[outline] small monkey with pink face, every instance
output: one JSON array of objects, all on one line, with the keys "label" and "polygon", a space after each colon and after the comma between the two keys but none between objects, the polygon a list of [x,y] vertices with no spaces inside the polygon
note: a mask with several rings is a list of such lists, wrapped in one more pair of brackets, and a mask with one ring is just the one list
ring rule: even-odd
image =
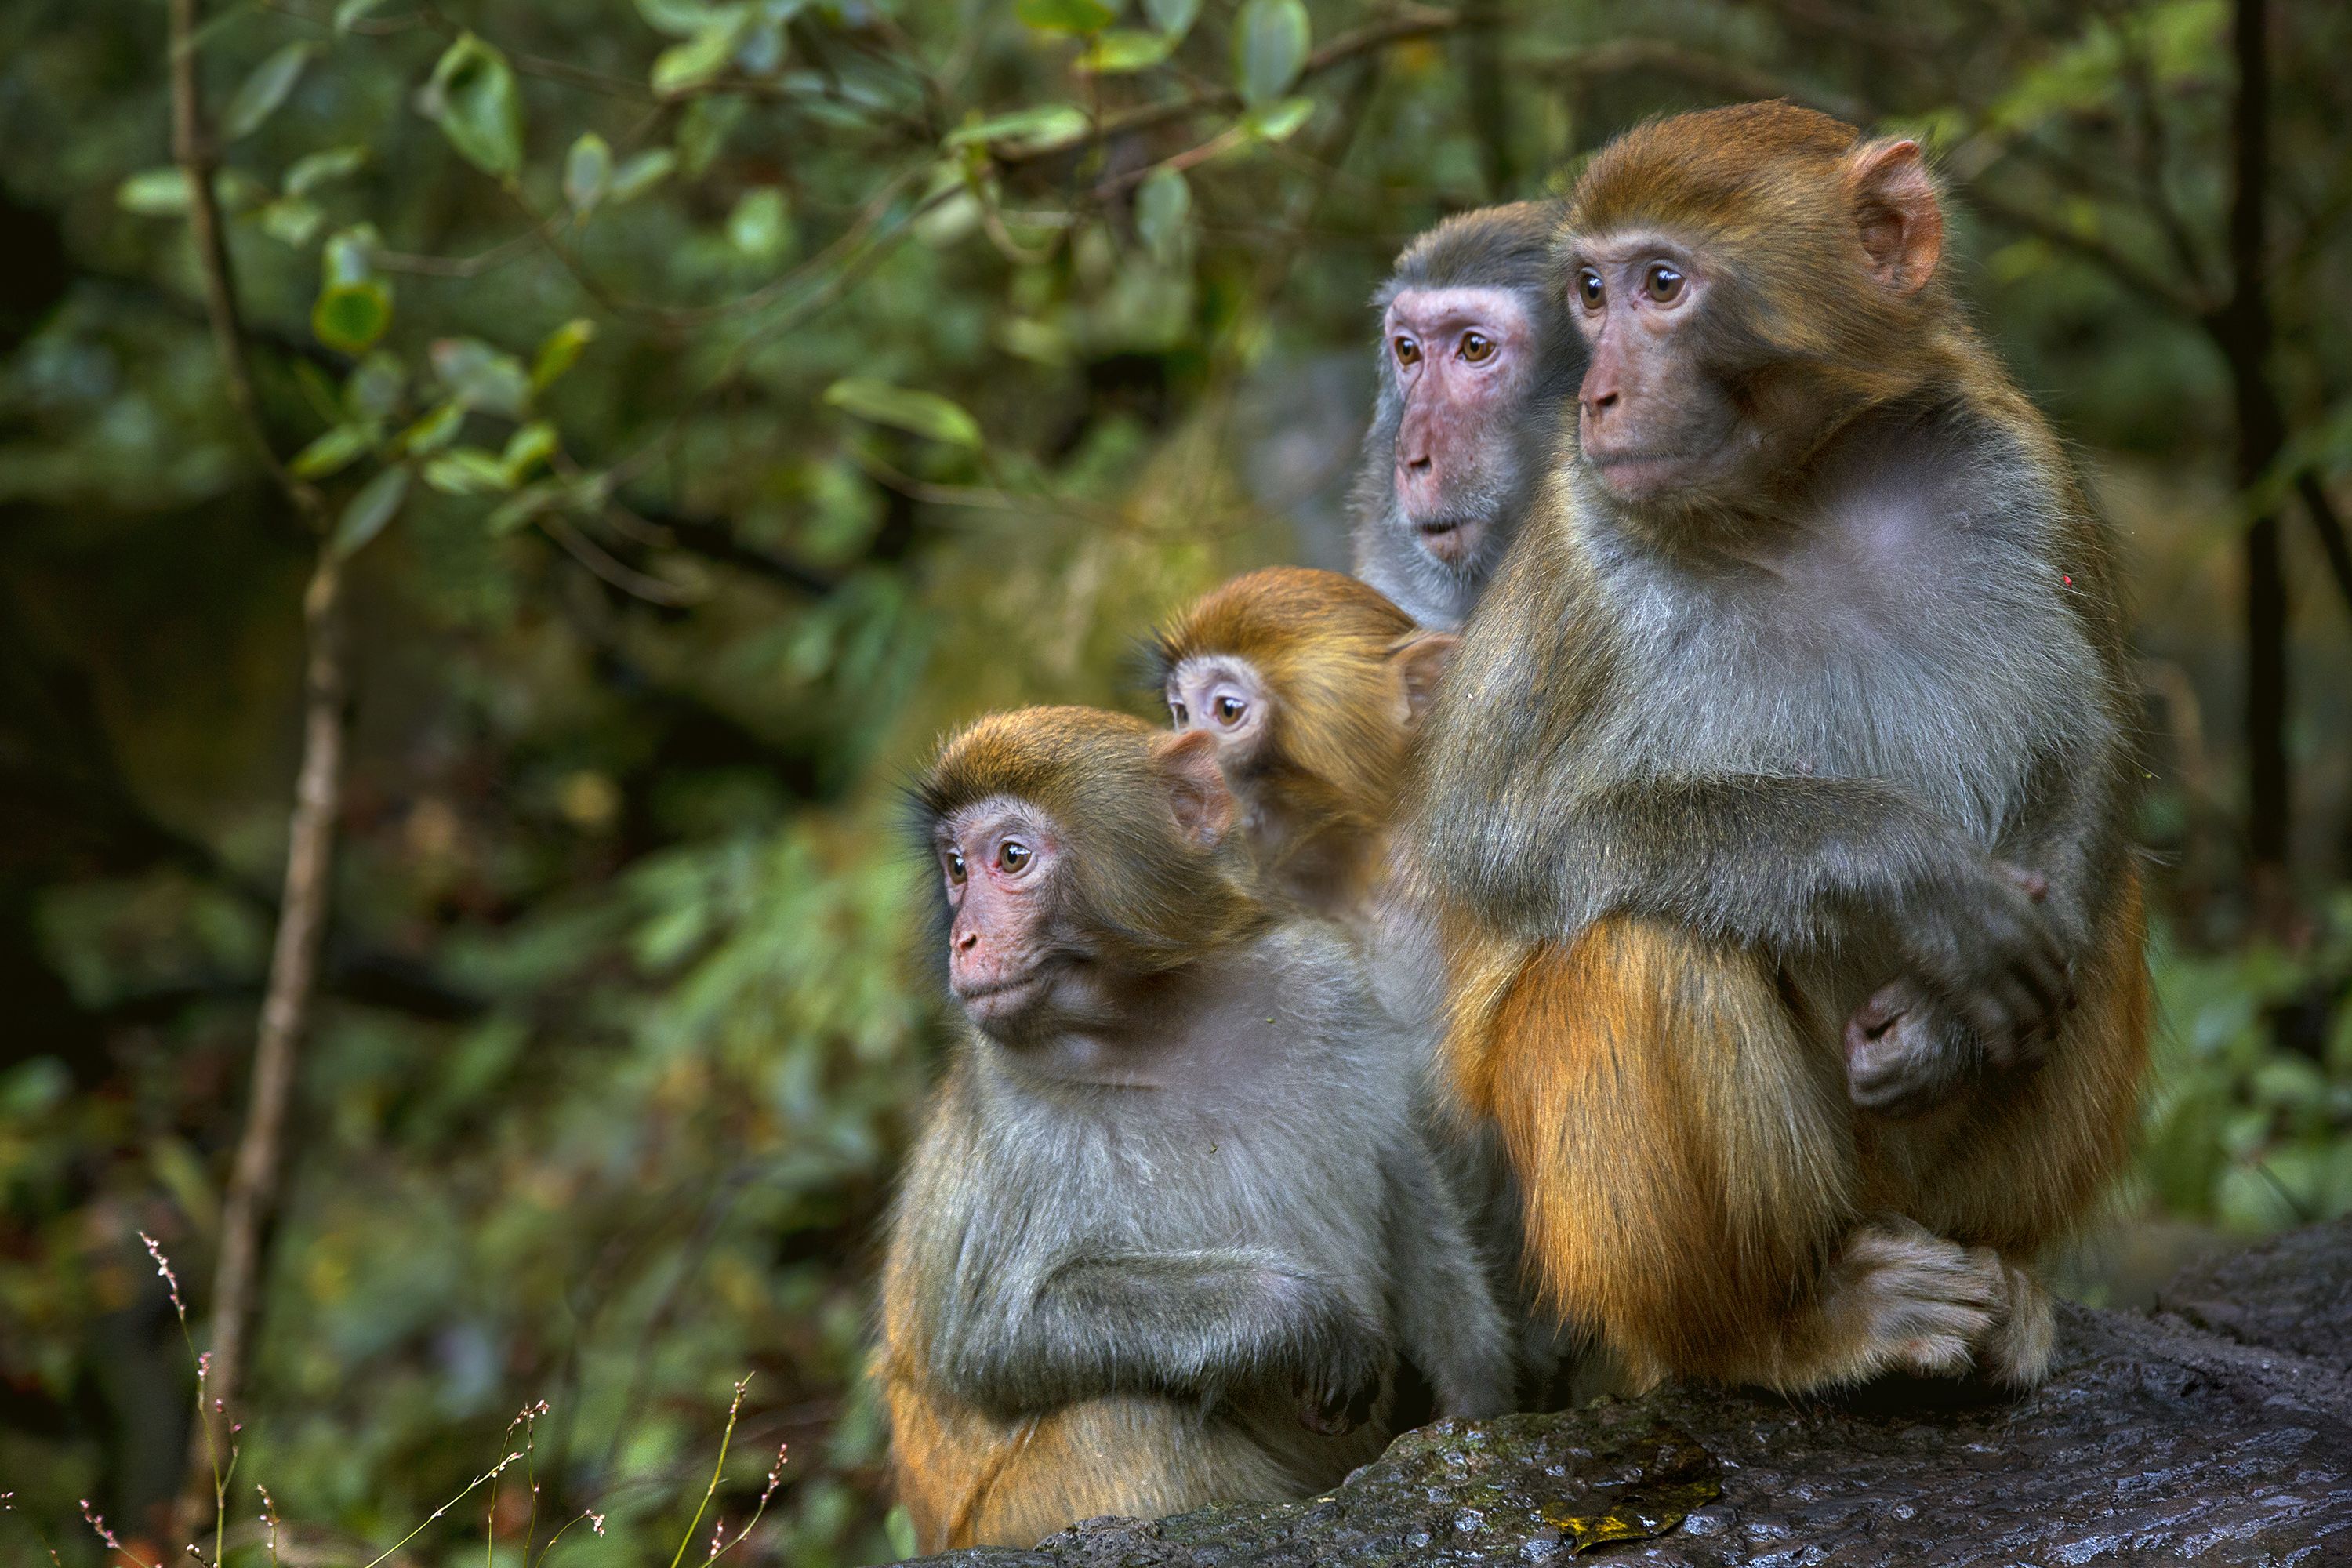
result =
[{"label": "small monkey with pink face", "polygon": [[1265,900],[1209,736],[1160,734],[1134,718],[1076,708],[1035,708],[983,718],[945,745],[917,792],[950,990],[966,1022],[899,1191],[884,1280],[880,1372],[892,1427],[893,1474],[923,1549],[1031,1542],[1065,1524],[1107,1513],[1153,1517],[1223,1500],[1297,1498],[1329,1488],[1386,1445],[1400,1358],[1423,1373],[1444,1414],[1494,1415],[1509,1400],[1509,1344],[1467,1230],[1414,1118],[1412,1049],[1375,1004],[1355,949],[1333,926]]},{"label": "small monkey with pink face", "polygon": [[1586,358],[1549,251],[1565,209],[1557,202],[1533,200],[1456,215],[1413,240],[1373,302],[1381,313],[1379,395],[1355,493],[1354,570],[1426,629],[1457,629],[1475,606],[1549,468],[1560,409],[1571,405]]}]

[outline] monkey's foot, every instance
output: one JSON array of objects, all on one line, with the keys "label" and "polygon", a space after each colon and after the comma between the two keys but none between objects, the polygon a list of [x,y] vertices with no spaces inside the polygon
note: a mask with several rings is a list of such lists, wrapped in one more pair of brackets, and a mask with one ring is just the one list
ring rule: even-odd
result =
[{"label": "monkey's foot", "polygon": [[1790,1390],[1863,1381],[1888,1371],[1925,1376],[1960,1376],[1975,1367],[1978,1348],[1988,1344],[2005,1318],[2011,1294],[2007,1275],[1998,1255],[1937,1237],[1908,1219],[1890,1215],[1858,1226],[1822,1279],[1811,1363],[1789,1367],[1779,1383]]}]

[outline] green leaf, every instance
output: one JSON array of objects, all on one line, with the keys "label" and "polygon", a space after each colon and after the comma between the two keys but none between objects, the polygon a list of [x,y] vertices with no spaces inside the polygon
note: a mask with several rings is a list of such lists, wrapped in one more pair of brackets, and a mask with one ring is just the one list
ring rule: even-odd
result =
[{"label": "green leaf", "polygon": [[1253,110],[1244,116],[1244,123],[1249,133],[1260,141],[1276,142],[1285,141],[1300,128],[1312,114],[1316,104],[1311,98],[1297,95],[1269,106]]},{"label": "green leaf", "polygon": [[978,448],[985,440],[980,426],[969,413],[949,399],[923,391],[903,388],[872,378],[856,377],[835,382],[824,395],[824,402],[858,417],[951,445]]},{"label": "green leaf", "polygon": [[379,421],[390,418],[399,409],[407,374],[400,360],[389,353],[379,352],[364,357],[346,379],[342,391],[342,405],[354,420]]},{"label": "green leaf", "polygon": [[519,360],[478,340],[460,337],[437,340],[429,352],[436,374],[449,389],[454,401],[461,406],[507,417],[518,417],[528,404],[531,388],[530,378]]},{"label": "green leaf", "polygon": [[719,76],[727,67],[751,18],[747,11],[735,10],[721,14],[719,18],[687,41],[666,49],[656,58],[649,76],[655,93],[667,98],[689,92]]},{"label": "green leaf", "polygon": [[336,387],[316,363],[306,358],[295,362],[292,372],[298,385],[311,411],[324,423],[331,426],[347,422],[345,410]]},{"label": "green leaf", "polygon": [[886,1534],[894,1552],[902,1559],[915,1557],[919,1552],[919,1539],[909,1513],[904,1505],[895,1505],[888,1510],[884,1522]]},{"label": "green leaf", "polygon": [[124,179],[117,188],[117,203],[123,210],[142,216],[184,216],[191,206],[191,190],[185,172],[177,166],[167,166],[137,172]]},{"label": "green leaf", "polygon": [[363,167],[369,157],[369,150],[363,146],[353,145],[323,150],[304,156],[290,168],[284,180],[284,193],[290,196],[308,196],[325,184],[349,176]]},{"label": "green leaf", "polygon": [[723,18],[726,9],[697,0],[636,0],[636,9],[643,19],[656,31],[676,37],[688,37],[699,33]]},{"label": "green leaf", "polygon": [[445,448],[453,441],[462,426],[467,410],[459,403],[450,400],[438,404],[401,434],[396,444],[400,449],[413,456],[425,456]]},{"label": "green leaf", "polygon": [[480,447],[458,447],[425,463],[423,472],[426,484],[445,493],[462,496],[499,493],[513,488],[498,457]]},{"label": "green leaf", "polygon": [[502,179],[516,176],[520,167],[524,131],[522,106],[512,70],[499,51],[470,33],[464,33],[443,53],[419,101],[425,115],[436,121],[458,153],[483,172]]},{"label": "green leaf", "polygon": [[1192,203],[1188,183],[1181,171],[1166,166],[1156,169],[1142,181],[1136,195],[1135,218],[1138,233],[1153,256],[1164,264],[1173,258]]},{"label": "green leaf", "polygon": [[1305,64],[1311,38],[1310,23],[1302,0],[1246,0],[1234,22],[1233,38],[1235,81],[1244,106],[1255,109],[1271,103],[1286,93]]},{"label": "green leaf", "polygon": [[612,160],[609,144],[593,131],[578,138],[567,153],[563,175],[563,188],[566,201],[576,213],[585,216],[602,201],[611,184]]},{"label": "green leaf", "polygon": [[1029,26],[1042,31],[1088,36],[1105,27],[1116,16],[1115,8],[1100,0],[1017,0],[1014,8],[1018,19]]},{"label": "green leaf", "polygon": [[275,51],[252,70],[231,97],[222,113],[218,131],[224,141],[236,141],[256,131],[289,97],[309,60],[319,51],[319,46],[306,41],[289,44]]},{"label": "green leaf", "polygon": [[739,200],[728,221],[728,235],[730,245],[742,255],[755,260],[771,260],[782,253],[787,240],[785,201],[782,191],[771,185],[748,190]]},{"label": "green leaf", "polygon": [[681,171],[689,178],[699,178],[713,163],[749,109],[748,100],[736,93],[713,93],[696,97],[688,105],[673,139]]},{"label": "green leaf", "polygon": [[1162,34],[1135,29],[1115,29],[1102,33],[1076,62],[1079,70],[1103,75],[1126,74],[1146,69],[1162,63],[1173,50],[1177,40]]},{"label": "green leaf", "polygon": [[1188,33],[1198,16],[1201,0],[1143,0],[1143,10],[1153,25],[1171,39],[1180,40]]},{"label": "green leaf", "polygon": [[495,537],[516,531],[541,513],[553,509],[564,496],[568,487],[561,481],[541,481],[523,488],[509,500],[491,510],[485,521],[487,531]]},{"label": "green leaf", "polygon": [[509,489],[520,482],[540,465],[554,455],[559,448],[559,437],[554,426],[547,421],[533,421],[518,427],[510,437],[499,457],[500,467]]},{"label": "green leaf", "polygon": [[1084,110],[1068,104],[1045,104],[989,119],[949,133],[942,145],[951,149],[969,145],[1001,144],[1014,152],[1033,153],[1079,141],[1090,133],[1093,124]]},{"label": "green leaf", "polygon": [[675,153],[668,148],[656,148],[636,154],[621,164],[612,176],[609,198],[615,204],[625,203],[645,193],[668,176],[676,168],[677,160]]},{"label": "green leaf", "polygon": [[314,334],[322,344],[347,353],[359,353],[374,345],[388,328],[392,312],[392,298],[388,288],[379,280],[368,279],[361,282],[334,285],[323,289],[313,307],[311,321]]},{"label": "green leaf", "polygon": [[551,332],[537,349],[530,373],[530,384],[533,389],[542,389],[562,375],[576,363],[585,347],[597,335],[593,321],[583,318],[570,321]]},{"label": "green leaf", "polygon": [[337,472],[372,449],[380,433],[373,426],[353,423],[334,426],[307,446],[288,463],[289,470],[299,478],[316,479]]},{"label": "green leaf", "polygon": [[408,468],[397,466],[381,471],[357,492],[344,509],[331,541],[331,550],[337,558],[348,558],[380,534],[396,513],[409,490],[411,476]]},{"label": "green leaf", "polygon": [[341,0],[333,15],[333,26],[339,32],[348,32],[360,21],[383,3],[383,0]]},{"label": "green leaf", "polygon": [[380,242],[380,236],[373,225],[362,224],[340,231],[328,239],[321,254],[322,281],[330,287],[369,281],[373,278],[373,256]]},{"label": "green leaf", "polygon": [[272,193],[257,180],[242,170],[231,168],[216,171],[214,184],[216,202],[225,214],[240,214],[260,206],[272,199]]},{"label": "green leaf", "polygon": [[294,197],[286,197],[266,205],[256,216],[256,220],[264,232],[287,246],[299,249],[307,246],[323,222],[325,215],[315,204]]}]

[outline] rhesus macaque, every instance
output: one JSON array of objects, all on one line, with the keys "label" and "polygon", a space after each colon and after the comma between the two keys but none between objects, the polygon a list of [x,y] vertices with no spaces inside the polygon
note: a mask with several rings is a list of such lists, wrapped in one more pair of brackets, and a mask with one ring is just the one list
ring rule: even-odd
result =
[{"label": "rhesus macaque", "polygon": [[1409,1045],[1374,1005],[1353,949],[1335,928],[1259,899],[1232,800],[1206,736],[1164,734],[1124,715],[1048,707],[991,716],[949,741],[918,791],[920,812],[941,877],[949,985],[968,1023],[903,1182],[885,1270],[881,1355],[897,1484],[924,1547],[1028,1543],[1076,1520],[1108,1513],[1153,1517],[1223,1500],[1295,1499],[1328,1488],[1385,1445],[1389,1387],[1401,1352],[1424,1372],[1446,1414],[1491,1415],[1507,1402],[1508,1354],[1501,1322],[1455,1210],[1412,1120]]},{"label": "rhesus macaque", "polygon": [[1944,223],[1919,148],[1779,102],[1685,114],[1637,128],[1591,161],[1561,231],[1559,272],[1592,351],[1558,468],[1460,650],[1427,722],[1403,839],[1450,962],[1449,1071],[1467,1108],[1495,1119],[1526,1193],[1529,1252],[1555,1304],[1599,1331],[1637,1383],[1688,1373],[1805,1390],[1898,1369],[2032,1384],[2045,1373],[2053,1317],[2031,1260],[2089,1206],[2126,1152],[2145,1064],[2148,1005],[2137,876],[2127,846],[2129,702],[2111,547],[2051,430],[1966,321],[1939,268]]},{"label": "rhesus macaque", "polygon": [[[1412,909],[1387,898],[1391,828],[1412,745],[1458,637],[1417,630],[1410,617],[1369,584],[1330,572],[1279,566],[1247,574],[1219,587],[1181,613],[1155,637],[1153,653],[1174,728],[1211,735],[1268,889],[1351,929],[1362,942],[1376,997],[1422,1042],[1434,1037],[1439,1003],[1432,933]],[[1466,1213],[1496,1289],[1514,1321],[1520,1407],[1558,1404],[1577,1336],[1533,1298],[1522,1262],[1518,1194],[1492,1130],[1475,1123],[1444,1127],[1438,1152],[1447,1184]],[[1450,1121],[1447,1105],[1423,1112],[1433,1126]]]},{"label": "rhesus macaque", "polygon": [[1459,626],[1475,605],[1548,470],[1557,411],[1571,402],[1585,356],[1549,253],[1563,204],[1540,200],[1483,209],[1452,216],[1411,243],[1374,302],[1381,313],[1380,389],[1355,492],[1354,570],[1424,627],[1448,632]]},{"label": "rhesus macaque", "polygon": [[1153,644],[1162,690],[1176,729],[1207,733],[1241,809],[1241,824],[1268,889],[1307,909],[1360,929],[1370,918],[1386,871],[1388,835],[1411,743],[1457,638],[1448,634],[1419,632],[1411,618],[1374,588],[1335,572],[1278,566],[1239,576],[1193,604],[1160,632]]}]

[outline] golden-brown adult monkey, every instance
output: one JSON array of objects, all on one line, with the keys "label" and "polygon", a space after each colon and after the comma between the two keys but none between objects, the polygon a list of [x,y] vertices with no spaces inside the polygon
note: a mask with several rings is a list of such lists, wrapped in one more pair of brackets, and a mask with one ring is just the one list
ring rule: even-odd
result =
[{"label": "golden-brown adult monkey", "polygon": [[1156,635],[1152,649],[1161,690],[1176,729],[1207,733],[1242,808],[1242,823],[1270,889],[1318,913],[1358,928],[1369,920],[1387,871],[1387,844],[1410,747],[1457,638],[1423,631],[1385,595],[1360,581],[1328,571],[1276,566],[1239,576],[1185,608]]},{"label": "golden-brown adult monkey", "polygon": [[880,1355],[897,1485],[924,1548],[1026,1543],[1077,1520],[1107,1513],[1155,1517],[1219,1500],[1300,1498],[1332,1486],[1386,1443],[1389,1391],[1401,1353],[1424,1372],[1445,1414],[1493,1415],[1508,1402],[1508,1347],[1489,1289],[1413,1115],[1410,1044],[1373,1003],[1354,949],[1331,925],[1258,899],[1230,795],[1205,736],[1169,735],[1123,715],[1058,707],[992,715],[949,742],[917,793],[929,850],[939,867],[949,987],[968,1019],[896,1204],[884,1283]]},{"label": "golden-brown adult monkey", "polygon": [[1453,973],[1448,1060],[1465,1104],[1496,1121],[1526,1191],[1529,1246],[1554,1301],[1600,1330],[1638,1382],[1686,1373],[1809,1389],[1899,1368],[2032,1383],[2045,1371],[2052,1321],[2032,1259],[2083,1214],[2126,1154],[2144,1068],[2148,1009],[2137,879],[2128,848],[2130,701],[2110,543],[2051,430],[1965,321],[1942,272],[1939,198],[1917,149],[1782,103],[1675,116],[1628,132],[1588,165],[1560,236],[1559,269],[1592,351],[1557,471],[1467,635],[1428,723],[1408,837],[1418,882],[1437,904]]}]

